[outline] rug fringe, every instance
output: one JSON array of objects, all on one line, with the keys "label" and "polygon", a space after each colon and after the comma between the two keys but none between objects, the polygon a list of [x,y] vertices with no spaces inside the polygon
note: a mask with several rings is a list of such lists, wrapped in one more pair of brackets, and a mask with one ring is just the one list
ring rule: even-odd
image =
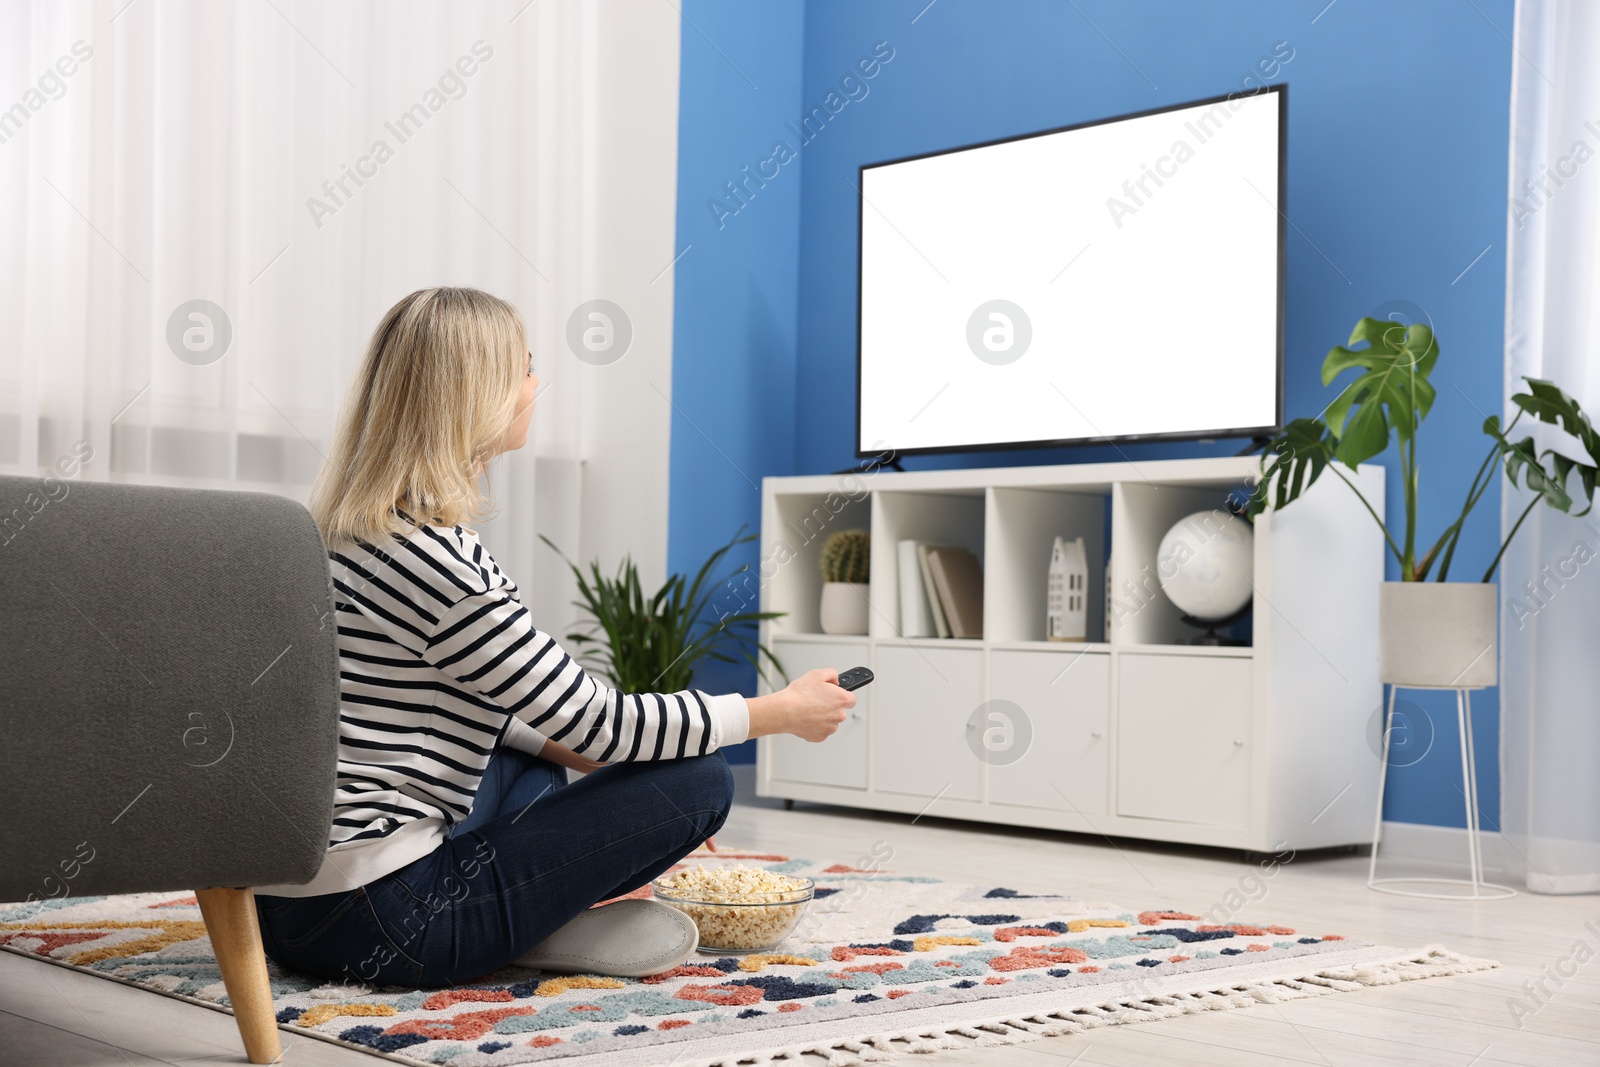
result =
[{"label": "rug fringe", "polygon": [[828,1067],[862,1067],[911,1054],[927,1054],[949,1049],[995,1047],[1084,1032],[1102,1026],[1146,1022],[1209,1011],[1233,1010],[1415,980],[1475,972],[1499,967],[1496,961],[1463,956],[1435,943],[1401,959],[1339,967],[1265,981],[1235,983],[1208,989],[1125,998],[1059,1012],[1040,1012],[979,1024],[903,1031],[823,1044],[796,1045],[754,1054],[743,1053],[697,1061],[684,1067],[778,1067],[800,1063],[805,1055],[825,1057]]}]

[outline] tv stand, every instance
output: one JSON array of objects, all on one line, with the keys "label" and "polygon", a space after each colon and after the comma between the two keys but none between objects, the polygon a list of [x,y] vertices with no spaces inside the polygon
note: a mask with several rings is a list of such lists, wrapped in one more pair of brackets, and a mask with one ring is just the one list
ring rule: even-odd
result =
[{"label": "tv stand", "polygon": [[[1254,526],[1254,614],[1250,645],[1184,645],[1193,632],[1159,588],[1157,550],[1163,536],[1182,516],[1216,507],[1245,488],[1258,469],[1256,458],[1221,458],[772,478],[763,483],[762,528],[760,609],[786,613],[761,624],[761,635],[791,677],[817,667],[869,666],[876,676],[836,735],[820,745],[780,736],[759,739],[759,795],[895,812],[1274,853],[1371,842],[1383,695],[1377,673],[1377,598],[1384,562],[1383,535],[1356,497],[1334,479],[1320,480],[1292,509],[1260,515]],[[899,633],[898,540],[909,539],[969,547],[984,564],[982,639],[903,638]],[[870,531],[870,633],[834,636],[820,632],[821,548],[829,533],[851,527]],[[1047,574],[1053,539],[1083,536],[1089,560],[1089,641],[1068,643],[1045,640]],[[1370,501],[1383,501],[1383,467],[1367,465],[1350,476]],[[1104,596],[1109,555],[1111,597]]]},{"label": "tv stand", "polygon": [[1251,456],[1262,452],[1265,447],[1271,443],[1272,438],[1258,435],[1251,438],[1250,443],[1244,446],[1235,456]]},{"label": "tv stand", "polygon": [[887,458],[871,458],[863,460],[855,466],[832,472],[835,475],[866,474],[885,469],[901,472],[905,471],[898,456],[891,451],[884,454]]}]

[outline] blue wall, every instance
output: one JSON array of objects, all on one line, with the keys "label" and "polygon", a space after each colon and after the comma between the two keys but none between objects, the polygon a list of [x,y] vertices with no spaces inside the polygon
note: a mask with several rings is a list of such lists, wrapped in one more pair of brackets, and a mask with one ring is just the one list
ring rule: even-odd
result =
[{"label": "blue wall", "polygon": [[[758,496],[744,477],[830,471],[854,463],[856,169],[860,164],[1230,92],[1284,41],[1294,54],[1275,79],[1290,83],[1286,403],[1288,416],[1315,415],[1332,395],[1319,384],[1321,358],[1364,315],[1404,305],[1432,321],[1444,352],[1434,376],[1440,395],[1421,442],[1423,543],[1451,521],[1482,455],[1480,423],[1501,406],[1506,161],[1508,148],[1511,2],[1339,0],[1187,3],[1180,0],[1007,0],[909,0],[879,3],[827,0],[762,8],[762,32],[735,5],[689,0],[684,28],[678,243],[696,242],[678,273],[674,396],[679,407],[716,441],[726,460],[682,417],[674,424],[670,564],[688,570],[742,522],[758,524]],[[717,232],[705,202],[745,163],[763,157],[785,123],[823,100],[844,72],[879,41],[888,41],[895,57],[774,181]],[[1428,755],[1390,773],[1387,819],[1463,826],[1453,708],[1424,694],[1404,694],[1435,727]],[[1232,453],[1233,442],[915,457],[907,469]],[[1475,702],[1481,799],[1490,826],[1498,809],[1496,698],[1492,690]],[[1458,552],[1457,578],[1476,580],[1497,546],[1498,485],[1482,502]],[[731,65],[771,70],[774,84],[753,92]],[[1401,513],[1397,479],[1391,476],[1389,514]],[[725,679],[742,688],[754,683],[748,671]],[[788,76],[797,55],[802,60],[798,87]],[[796,286],[783,310],[785,279]],[[783,39],[797,25],[804,39]]]},{"label": "blue wall", "polygon": [[[714,550],[728,542],[742,525],[758,534],[761,478],[796,471],[794,459],[801,159],[779,165],[777,175],[760,187],[742,169],[756,170],[797,114],[802,74],[803,6],[797,2],[765,5],[751,13],[743,4],[687,3],[682,27],[676,248],[690,246],[676,266],[668,566],[671,572],[694,575]],[[755,670],[715,663],[697,673],[695,685],[713,691],[755,693]],[[732,204],[739,212],[719,219],[706,205],[714,197]],[[736,548],[735,563],[756,564],[756,544]],[[754,743],[729,751],[733,762],[753,762]],[[726,182],[742,181],[743,206],[728,195]],[[756,610],[754,603],[742,607],[722,596],[717,603],[728,610]]]}]

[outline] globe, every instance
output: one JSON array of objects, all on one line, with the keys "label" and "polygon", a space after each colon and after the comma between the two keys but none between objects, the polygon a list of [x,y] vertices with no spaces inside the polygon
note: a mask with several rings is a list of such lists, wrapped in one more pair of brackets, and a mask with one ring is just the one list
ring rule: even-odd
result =
[{"label": "globe", "polygon": [[1157,576],[1164,594],[1181,610],[1198,621],[1222,620],[1235,614],[1252,600],[1253,530],[1247,522],[1219,509],[1193,513],[1180,520],[1162,537],[1157,554]]}]

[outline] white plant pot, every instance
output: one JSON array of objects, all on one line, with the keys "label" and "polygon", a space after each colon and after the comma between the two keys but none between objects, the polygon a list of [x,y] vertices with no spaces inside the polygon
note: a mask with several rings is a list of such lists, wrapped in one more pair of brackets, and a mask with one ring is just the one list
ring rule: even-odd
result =
[{"label": "white plant pot", "polygon": [[824,633],[836,635],[867,635],[869,615],[868,583],[824,582],[820,601],[820,626]]},{"label": "white plant pot", "polygon": [[1490,583],[1448,582],[1386,582],[1381,584],[1379,605],[1380,681],[1408,687],[1451,688],[1479,688],[1497,684],[1497,585]]}]

